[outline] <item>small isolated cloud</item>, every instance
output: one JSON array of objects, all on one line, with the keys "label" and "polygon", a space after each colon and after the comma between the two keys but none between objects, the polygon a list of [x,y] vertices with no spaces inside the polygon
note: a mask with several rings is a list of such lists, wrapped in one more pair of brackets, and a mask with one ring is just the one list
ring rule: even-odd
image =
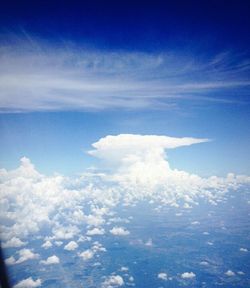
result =
[{"label": "small isolated cloud", "polygon": [[40,261],[41,264],[45,265],[49,265],[58,264],[60,263],[60,259],[55,255],[49,257],[45,260]]},{"label": "small isolated cloud", "polygon": [[235,272],[231,271],[233,270],[229,270],[225,272],[225,275],[230,277],[235,276]]},{"label": "small isolated cloud", "polygon": [[9,240],[3,243],[2,246],[4,248],[17,248],[23,246],[27,244],[27,242],[24,242],[19,239],[20,238],[14,237]]},{"label": "small isolated cloud", "polygon": [[145,245],[149,247],[153,246],[153,242],[151,238],[149,238],[145,244]]},{"label": "small isolated cloud", "polygon": [[198,221],[194,221],[190,223],[192,224],[190,225],[199,225],[201,223]]},{"label": "small isolated cloud", "polygon": [[102,215],[86,215],[88,216],[84,216],[84,219],[87,224],[91,226],[99,226],[103,224],[104,224],[105,221],[104,220],[102,217]]},{"label": "small isolated cloud", "polygon": [[169,279],[168,278],[168,277],[167,273],[162,272],[158,274],[158,279],[165,280]]},{"label": "small isolated cloud", "polygon": [[55,245],[59,247],[64,243],[61,241],[55,241]]},{"label": "small isolated cloud", "polygon": [[202,261],[201,260],[200,265],[204,266],[208,266],[210,264],[206,261]]},{"label": "small isolated cloud", "polygon": [[125,236],[130,234],[130,232],[124,228],[122,227],[113,227],[110,231],[111,234],[118,236]]},{"label": "small isolated cloud", "polygon": [[72,251],[78,248],[78,244],[74,241],[70,241],[66,246],[65,244],[64,250],[71,251]]},{"label": "small isolated cloud", "polygon": [[125,266],[121,267],[120,271],[124,272],[128,272],[129,271],[128,267],[123,267]]},{"label": "small isolated cloud", "polygon": [[95,242],[94,242],[92,247],[91,250],[95,253],[99,251],[100,252],[106,252],[106,248],[102,246],[102,244],[97,241]]},{"label": "small isolated cloud", "polygon": [[88,230],[86,234],[89,236],[100,235],[106,234],[105,233],[105,232],[103,228],[93,228],[92,230]]},{"label": "small isolated cloud", "polygon": [[16,263],[16,261],[14,257],[12,256],[10,257],[6,259],[5,258],[5,263],[8,265],[12,265]]},{"label": "small isolated cloud", "polygon": [[106,278],[106,279],[102,284],[102,288],[107,288],[118,287],[124,285],[124,281],[122,277],[119,275],[113,275]]},{"label": "small isolated cloud", "polygon": [[23,249],[19,251],[19,258],[15,263],[15,264],[19,264],[28,260],[35,259],[39,258],[39,254],[33,253],[32,250],[27,249]]},{"label": "small isolated cloud", "polygon": [[239,252],[248,252],[248,249],[246,248],[241,247],[239,250],[241,251]]},{"label": "small isolated cloud", "polygon": [[41,279],[33,280],[30,276],[29,278],[22,280],[12,287],[15,288],[31,288],[40,287],[42,283]]},{"label": "small isolated cloud", "polygon": [[42,248],[47,249],[51,247],[52,247],[52,243],[48,240],[47,241],[43,243]]},{"label": "small isolated cloud", "polygon": [[186,279],[191,279],[195,277],[196,277],[195,273],[191,272],[185,272],[181,274],[181,278]]},{"label": "small isolated cloud", "polygon": [[80,230],[79,229],[78,227],[74,225],[71,225],[66,227],[62,226],[56,227],[53,231],[54,236],[52,237],[55,239],[62,239],[67,240],[73,238],[78,234]]},{"label": "small isolated cloud", "polygon": [[80,257],[84,260],[90,260],[92,257],[93,259],[94,253],[91,249],[88,249],[79,254],[79,258]]}]

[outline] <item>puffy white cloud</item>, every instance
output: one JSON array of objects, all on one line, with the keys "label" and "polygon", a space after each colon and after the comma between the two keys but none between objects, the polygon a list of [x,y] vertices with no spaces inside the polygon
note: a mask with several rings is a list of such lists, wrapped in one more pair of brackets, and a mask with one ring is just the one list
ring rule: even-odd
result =
[{"label": "puffy white cloud", "polygon": [[99,215],[86,215],[84,218],[84,219],[88,225],[93,226],[99,226],[103,224],[104,224],[104,219]]},{"label": "puffy white cloud", "polygon": [[5,258],[5,263],[8,265],[12,265],[16,263],[16,261],[14,257],[12,256],[10,257],[6,259]]},{"label": "puffy white cloud", "polygon": [[88,236],[101,235],[105,234],[105,232],[103,228],[94,228],[92,229],[87,231],[87,233],[86,233]]},{"label": "puffy white cloud", "polygon": [[160,273],[159,273],[157,277],[162,280],[168,280],[168,276],[167,273],[162,272]]},{"label": "puffy white cloud", "polygon": [[107,277],[103,283],[102,282],[102,286],[103,288],[107,288],[118,287],[124,285],[124,281],[122,277],[119,275],[112,275],[108,277]]},{"label": "puffy white cloud", "polygon": [[128,272],[129,271],[128,267],[123,267],[125,266],[121,267],[120,271],[124,272]]},{"label": "puffy white cloud", "polygon": [[248,252],[248,249],[246,248],[241,247],[239,250],[242,252]]},{"label": "puffy white cloud", "polygon": [[166,158],[167,149],[171,149],[209,141],[208,139],[193,138],[191,137],[177,138],[165,136],[149,135],[120,134],[115,136],[107,136],[101,139],[92,145],[94,149],[88,152],[91,155],[101,159],[103,164],[108,166],[110,172],[102,177],[105,180],[117,183],[124,194],[124,205],[131,205],[135,198],[151,197],[153,199],[161,200],[164,204],[180,206],[175,200],[183,199],[184,203],[183,207],[190,210],[198,197],[206,198],[211,204],[217,204],[216,201],[220,199],[229,188],[234,189],[244,183],[250,183],[250,177],[246,176],[237,176],[231,173],[225,178],[221,178],[214,176],[207,178],[202,178],[197,175],[171,168]]},{"label": "puffy white cloud", "polygon": [[61,241],[55,241],[55,245],[59,247],[64,243]]},{"label": "puffy white cloud", "polygon": [[184,146],[187,146],[208,141],[208,139],[200,139],[188,137],[180,138],[171,137],[167,136],[149,135],[123,134],[115,136],[109,135],[101,139],[97,142],[92,144],[95,149],[88,152],[92,155],[102,159],[106,159],[109,161],[121,161],[124,159],[120,156],[126,157],[130,155],[136,154],[136,156],[144,158],[146,153],[152,150],[156,150],[154,155],[157,156],[161,159],[164,149],[171,149]]},{"label": "puffy white cloud", "polygon": [[111,234],[118,236],[125,236],[130,234],[130,232],[124,228],[122,227],[113,227],[110,231]]},{"label": "puffy white cloud", "polygon": [[66,246],[65,244],[64,250],[72,251],[78,248],[78,244],[74,241],[70,241]]},{"label": "puffy white cloud", "polygon": [[229,270],[225,272],[225,275],[231,277],[231,276],[235,276],[235,272],[231,271],[233,270]]},{"label": "puffy white cloud", "polygon": [[201,260],[200,265],[207,266],[210,264],[206,261],[202,261]]},{"label": "puffy white cloud", "polygon": [[92,248],[91,248],[94,253],[98,252],[98,251],[102,252],[106,252],[106,248],[101,245],[103,244],[101,244],[97,241],[96,240],[93,244]]},{"label": "puffy white cloud", "polygon": [[94,253],[91,249],[88,249],[84,251],[83,252],[78,254],[79,256],[80,257],[84,260],[90,260],[92,257],[93,259]]},{"label": "puffy white cloud", "polygon": [[134,280],[134,277],[132,276],[131,276],[127,279],[131,282],[135,281]]},{"label": "puffy white cloud", "polygon": [[31,288],[40,287],[42,283],[41,279],[34,280],[30,277],[28,278],[20,281],[20,282],[13,286],[13,288]]},{"label": "puffy white cloud", "polygon": [[181,278],[186,279],[191,279],[195,277],[196,277],[195,273],[191,272],[185,272],[181,274]]},{"label": "puffy white cloud", "polygon": [[[166,136],[121,134],[116,136],[107,136],[94,143],[91,155],[98,157],[107,162],[112,169],[107,173],[92,172],[91,176],[84,174],[77,178],[67,178],[56,174],[49,177],[38,172],[30,160],[24,157],[20,161],[20,165],[17,169],[8,171],[0,168],[0,198],[1,236],[4,247],[20,247],[28,243],[29,235],[37,235],[41,229],[46,227],[48,234],[42,247],[49,248],[51,241],[68,240],[75,238],[83,239],[80,232],[84,224],[88,230],[87,235],[103,235],[104,229],[100,227],[106,223],[117,222],[128,222],[128,220],[112,216],[112,208],[118,204],[127,205],[135,205],[136,201],[147,198],[152,203],[159,203],[163,205],[172,205],[191,209],[197,203],[200,198],[206,199],[213,204],[224,198],[227,191],[231,189],[235,189],[241,185],[250,183],[250,177],[230,174],[225,178],[215,177],[204,178],[171,168],[166,158],[165,150],[207,141],[207,139],[185,138],[175,138]],[[128,235],[129,231],[121,227],[114,227],[109,232],[115,235]],[[83,212],[88,211],[89,215]]]},{"label": "puffy white cloud", "polygon": [[53,232],[54,236],[52,237],[55,239],[70,239],[77,235],[80,231],[78,227],[73,225],[69,225],[71,226],[58,226],[54,228],[52,232]]},{"label": "puffy white cloud", "polygon": [[43,243],[42,248],[47,249],[53,246],[51,242],[48,240],[47,241]]},{"label": "puffy white cloud", "polygon": [[39,254],[31,252],[33,251],[29,249],[23,249],[19,251],[19,258],[15,263],[15,264],[19,264],[25,261],[39,258]]},{"label": "puffy white cloud", "polygon": [[60,263],[60,259],[55,255],[49,257],[45,260],[40,261],[41,264],[45,265],[49,265],[58,264]]},{"label": "puffy white cloud", "polygon": [[23,246],[27,244],[27,242],[24,242],[19,239],[20,238],[15,237],[11,238],[11,239],[7,241],[2,244],[2,247],[5,248],[15,247],[15,248]]}]

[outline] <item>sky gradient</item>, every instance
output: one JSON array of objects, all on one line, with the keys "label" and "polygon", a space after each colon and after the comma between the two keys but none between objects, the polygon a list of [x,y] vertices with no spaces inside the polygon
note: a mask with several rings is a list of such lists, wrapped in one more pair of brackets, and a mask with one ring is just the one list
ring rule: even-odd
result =
[{"label": "sky gradient", "polygon": [[210,142],[169,151],[167,156],[172,167],[205,176],[226,174],[231,171],[240,174],[248,174],[250,160],[248,151],[250,140],[249,74],[250,66],[249,48],[250,40],[248,30],[249,24],[249,5],[248,1],[194,1],[157,1],[144,3],[129,1],[84,1],[84,3],[70,2],[28,1],[18,2],[3,3],[0,18],[0,107],[1,151],[0,166],[6,168],[14,168],[22,156],[30,157],[43,173],[49,174],[55,171],[68,175],[80,173],[85,169],[96,164],[96,160],[85,152],[91,149],[91,144],[108,135],[115,135],[127,133],[145,135],[165,135],[175,137],[186,137],[209,138]]}]

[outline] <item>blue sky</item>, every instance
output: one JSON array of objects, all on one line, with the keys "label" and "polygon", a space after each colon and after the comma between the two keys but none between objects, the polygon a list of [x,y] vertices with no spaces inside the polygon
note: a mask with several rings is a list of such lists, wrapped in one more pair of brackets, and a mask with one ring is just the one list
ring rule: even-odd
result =
[{"label": "blue sky", "polygon": [[0,47],[1,51],[0,90],[1,167],[12,168],[16,166],[20,157],[27,155],[43,173],[59,172],[68,175],[81,172],[86,168],[96,163],[95,159],[85,153],[98,139],[111,134],[115,135],[123,133],[165,135],[176,137],[186,136],[211,139],[211,142],[177,149],[167,152],[171,167],[203,175],[224,175],[229,172],[249,174],[250,117],[249,98],[250,73],[249,41],[249,1],[203,1],[202,5],[197,1],[148,1],[144,3],[140,1],[83,1],[83,3],[69,2],[30,1],[18,2],[13,1],[2,6],[0,17]]}]

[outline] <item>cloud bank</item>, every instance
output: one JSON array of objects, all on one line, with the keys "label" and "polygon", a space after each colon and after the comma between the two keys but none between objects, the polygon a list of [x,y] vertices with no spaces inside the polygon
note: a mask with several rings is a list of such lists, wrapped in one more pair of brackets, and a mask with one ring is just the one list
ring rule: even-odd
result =
[{"label": "cloud bank", "polygon": [[[114,217],[113,210],[118,205],[131,206],[142,200],[171,206],[177,209],[190,209],[195,205],[199,205],[200,200],[208,202],[213,205],[217,205],[220,201],[225,200],[228,191],[236,190],[243,185],[250,185],[250,176],[228,174],[225,178],[214,176],[205,178],[176,169],[172,169],[167,158],[167,150],[184,146],[207,142],[207,139],[187,138],[174,138],[165,136],[149,135],[126,135],[107,136],[92,144],[93,148],[89,153],[93,156],[100,158],[103,162],[97,170],[71,178],[56,174],[51,176],[46,176],[38,172],[30,160],[24,157],[20,161],[20,165],[17,169],[9,171],[4,169],[0,170],[1,189],[0,198],[1,239],[3,240],[3,247],[21,247],[28,244],[29,235],[38,235],[42,231],[48,231],[48,235],[43,235],[41,247],[47,250],[54,245],[62,245],[64,240],[68,240],[65,249],[71,251],[78,248],[77,242],[88,241],[93,237],[101,237],[104,233],[116,236],[126,236],[131,232],[125,227],[116,226],[102,227],[108,223],[112,224],[117,219],[121,222],[121,218]],[[18,260],[10,257],[8,262],[13,264],[31,259],[36,259],[40,256],[28,249],[21,249]],[[83,259],[87,260],[92,258],[99,251],[106,251],[98,243],[78,255]],[[109,166],[109,170],[102,170],[105,165]],[[86,227],[84,235],[82,235],[82,227]],[[130,221],[122,221],[124,226]],[[44,264],[51,260],[43,260]]]}]

